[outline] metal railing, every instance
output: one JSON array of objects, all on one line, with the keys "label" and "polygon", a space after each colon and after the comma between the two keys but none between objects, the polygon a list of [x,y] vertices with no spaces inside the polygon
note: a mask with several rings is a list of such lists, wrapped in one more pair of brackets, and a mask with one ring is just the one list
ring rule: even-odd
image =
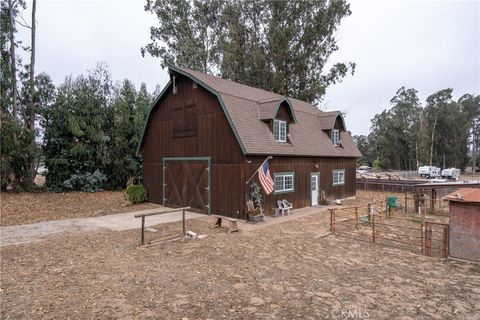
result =
[{"label": "metal railing", "polygon": [[330,209],[330,230],[333,234],[350,238],[356,241],[367,242],[390,247],[407,250],[416,253],[428,256],[438,256],[446,258],[449,252],[449,235],[448,224],[432,222],[425,222],[423,216],[409,217],[391,207],[386,207],[385,201],[379,201],[361,206],[342,208],[334,208]]}]

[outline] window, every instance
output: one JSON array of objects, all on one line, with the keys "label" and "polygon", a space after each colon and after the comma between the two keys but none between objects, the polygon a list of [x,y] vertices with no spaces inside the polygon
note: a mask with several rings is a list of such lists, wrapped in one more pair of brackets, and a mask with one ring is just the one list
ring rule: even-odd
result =
[{"label": "window", "polygon": [[343,169],[341,170],[334,170],[333,173],[333,185],[343,185],[345,182],[345,170]]},{"label": "window", "polygon": [[332,132],[332,141],[335,146],[338,146],[340,143],[340,133],[338,129],[333,129]]},{"label": "window", "polygon": [[273,127],[273,131],[274,137],[277,142],[286,142],[286,139],[287,125],[286,121],[276,120],[274,120]]},{"label": "window", "polygon": [[274,192],[275,194],[280,193],[293,192],[294,190],[294,173],[292,172],[290,173],[278,173],[274,174]]}]

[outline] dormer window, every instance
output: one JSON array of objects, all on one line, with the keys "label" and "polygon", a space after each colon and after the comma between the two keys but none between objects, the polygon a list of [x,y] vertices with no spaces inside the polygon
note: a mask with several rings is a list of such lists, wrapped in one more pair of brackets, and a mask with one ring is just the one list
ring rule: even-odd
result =
[{"label": "dormer window", "polygon": [[340,143],[340,131],[337,129],[333,129],[332,132],[332,136],[331,134],[332,141],[334,145],[334,146],[338,146]]},{"label": "dormer window", "polygon": [[286,142],[287,126],[287,125],[286,121],[278,120],[274,120],[273,125],[273,133],[274,137],[277,142]]}]

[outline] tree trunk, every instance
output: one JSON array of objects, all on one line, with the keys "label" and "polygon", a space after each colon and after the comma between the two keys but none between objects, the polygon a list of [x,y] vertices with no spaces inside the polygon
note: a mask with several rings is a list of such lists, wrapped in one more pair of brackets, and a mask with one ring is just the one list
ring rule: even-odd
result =
[{"label": "tree trunk", "polygon": [[476,169],[477,151],[477,126],[475,122],[473,129],[473,138],[472,157],[472,174],[475,175],[476,173]]},{"label": "tree trunk", "polygon": [[31,36],[31,52],[30,75],[30,85],[31,105],[30,114],[29,129],[34,132],[35,130],[35,75],[34,71],[35,65],[35,43],[36,23],[35,19],[36,11],[36,0],[33,0],[32,5],[32,13]]},{"label": "tree trunk", "polygon": [[433,156],[434,143],[435,133],[435,129],[437,120],[438,110],[435,114],[434,124],[433,125],[431,139],[430,157],[429,162],[429,166],[433,165],[432,164]]},{"label": "tree trunk", "polygon": [[[31,102],[28,128],[32,134],[32,139],[31,143],[32,147],[32,153],[35,148],[35,110],[35,54],[36,22],[36,0],[33,0],[32,5],[32,11],[31,34],[31,47],[30,80],[29,78],[30,86],[30,96]],[[29,158],[30,164],[31,178],[31,182],[34,183],[35,178],[36,174],[35,159],[34,152]]]},{"label": "tree trunk", "polygon": [[[15,46],[14,27],[13,6],[12,0],[8,0],[9,8],[9,16],[10,28],[9,32],[10,48],[11,61],[12,83],[12,112],[13,118],[15,125],[18,121],[17,114],[17,89],[16,66]],[[14,130],[13,139],[16,144],[16,133]]]},{"label": "tree trunk", "polygon": [[418,140],[418,136],[417,138],[417,141],[415,143],[416,161],[416,166],[417,170],[419,166],[419,151],[418,142],[419,144]]}]

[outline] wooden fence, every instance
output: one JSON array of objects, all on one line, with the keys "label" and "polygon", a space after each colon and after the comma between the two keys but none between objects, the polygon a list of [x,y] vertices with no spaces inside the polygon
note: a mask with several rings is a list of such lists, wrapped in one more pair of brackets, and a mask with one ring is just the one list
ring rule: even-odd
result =
[{"label": "wooden fence", "polygon": [[356,178],[356,184],[357,190],[371,190],[378,191],[401,192],[401,193],[408,192],[414,192],[414,186],[418,184],[422,184],[426,182],[422,181],[404,180],[371,179]]}]

